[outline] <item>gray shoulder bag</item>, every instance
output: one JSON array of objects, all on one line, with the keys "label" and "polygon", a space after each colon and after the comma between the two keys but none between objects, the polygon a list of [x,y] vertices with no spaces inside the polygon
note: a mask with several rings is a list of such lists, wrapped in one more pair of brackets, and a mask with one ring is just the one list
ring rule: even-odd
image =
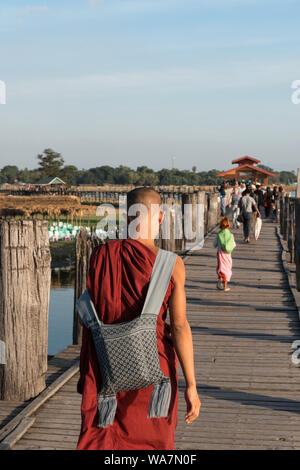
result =
[{"label": "gray shoulder bag", "polygon": [[160,368],[156,334],[157,318],[167,290],[177,257],[174,253],[159,249],[152,271],[145,301],[141,315],[128,322],[105,324],[99,319],[87,289],[76,303],[77,310],[84,325],[91,331],[97,355],[102,382],[100,390],[98,394],[99,426],[104,428],[113,424],[117,407],[116,393],[145,388],[152,384],[154,385],[148,411],[148,418],[167,417],[170,403],[171,391],[170,378],[164,375]]}]

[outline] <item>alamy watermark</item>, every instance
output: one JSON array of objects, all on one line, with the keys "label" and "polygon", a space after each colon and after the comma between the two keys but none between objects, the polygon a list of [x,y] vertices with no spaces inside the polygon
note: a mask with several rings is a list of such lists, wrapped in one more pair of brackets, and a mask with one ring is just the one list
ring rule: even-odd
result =
[{"label": "alamy watermark", "polygon": [[[142,203],[133,204],[127,210],[127,203],[126,198],[120,197],[118,208],[111,204],[100,204],[97,209],[96,216],[103,218],[97,223],[96,235],[100,236],[104,233],[109,234],[109,238],[113,238],[125,239],[128,237],[134,239],[155,239],[160,238],[164,240],[168,240],[172,239],[176,240],[184,238],[186,242],[186,248],[191,249],[198,249],[202,247],[204,240],[204,204],[184,204],[183,207],[179,204],[175,203],[171,204],[151,204],[150,207]],[[116,232],[117,218],[119,222],[118,235]]]},{"label": "alamy watermark", "polygon": [[4,104],[5,106],[6,102],[6,85],[4,81],[0,80],[0,104]]},{"label": "alamy watermark", "polygon": [[291,88],[295,90],[292,94],[291,96],[291,100],[293,104],[297,105],[300,104],[300,80],[294,80],[292,83]]}]

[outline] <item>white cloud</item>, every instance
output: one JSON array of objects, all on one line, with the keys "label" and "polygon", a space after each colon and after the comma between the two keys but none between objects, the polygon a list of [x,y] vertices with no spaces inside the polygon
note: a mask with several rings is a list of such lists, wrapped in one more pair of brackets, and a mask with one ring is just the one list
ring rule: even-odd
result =
[{"label": "white cloud", "polygon": [[28,81],[17,81],[11,85],[11,94],[22,96],[49,96],[64,97],[69,96],[80,97],[112,91],[130,89],[140,90],[144,92],[161,91],[169,93],[192,91],[205,93],[209,91],[224,90],[265,88],[287,84],[288,88],[298,68],[296,61],[286,61],[275,63],[265,63],[258,61],[245,61],[215,64],[200,68],[169,68],[157,70],[107,73],[91,75],[85,75],[74,77],[60,77],[52,79],[36,79]]}]

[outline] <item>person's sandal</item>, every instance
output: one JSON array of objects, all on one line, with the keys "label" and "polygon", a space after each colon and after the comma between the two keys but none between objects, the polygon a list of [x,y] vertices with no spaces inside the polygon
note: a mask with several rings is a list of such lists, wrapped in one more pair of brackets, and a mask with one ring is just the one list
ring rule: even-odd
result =
[{"label": "person's sandal", "polygon": [[230,288],[228,286],[225,290],[224,288],[224,292],[226,292],[230,291]]}]

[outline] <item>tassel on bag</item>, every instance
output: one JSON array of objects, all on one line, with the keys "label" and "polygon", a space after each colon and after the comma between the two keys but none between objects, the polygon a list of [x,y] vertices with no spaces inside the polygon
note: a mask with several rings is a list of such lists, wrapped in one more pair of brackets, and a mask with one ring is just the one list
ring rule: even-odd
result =
[{"label": "tassel on bag", "polygon": [[168,380],[155,385],[152,393],[148,411],[148,418],[152,418],[167,417],[169,409],[171,396],[171,384],[170,380]]},{"label": "tassel on bag", "polygon": [[110,425],[113,425],[114,420],[117,407],[117,402],[116,397],[115,395],[111,396],[105,396],[98,395],[98,408],[99,414],[98,427],[106,428]]}]

